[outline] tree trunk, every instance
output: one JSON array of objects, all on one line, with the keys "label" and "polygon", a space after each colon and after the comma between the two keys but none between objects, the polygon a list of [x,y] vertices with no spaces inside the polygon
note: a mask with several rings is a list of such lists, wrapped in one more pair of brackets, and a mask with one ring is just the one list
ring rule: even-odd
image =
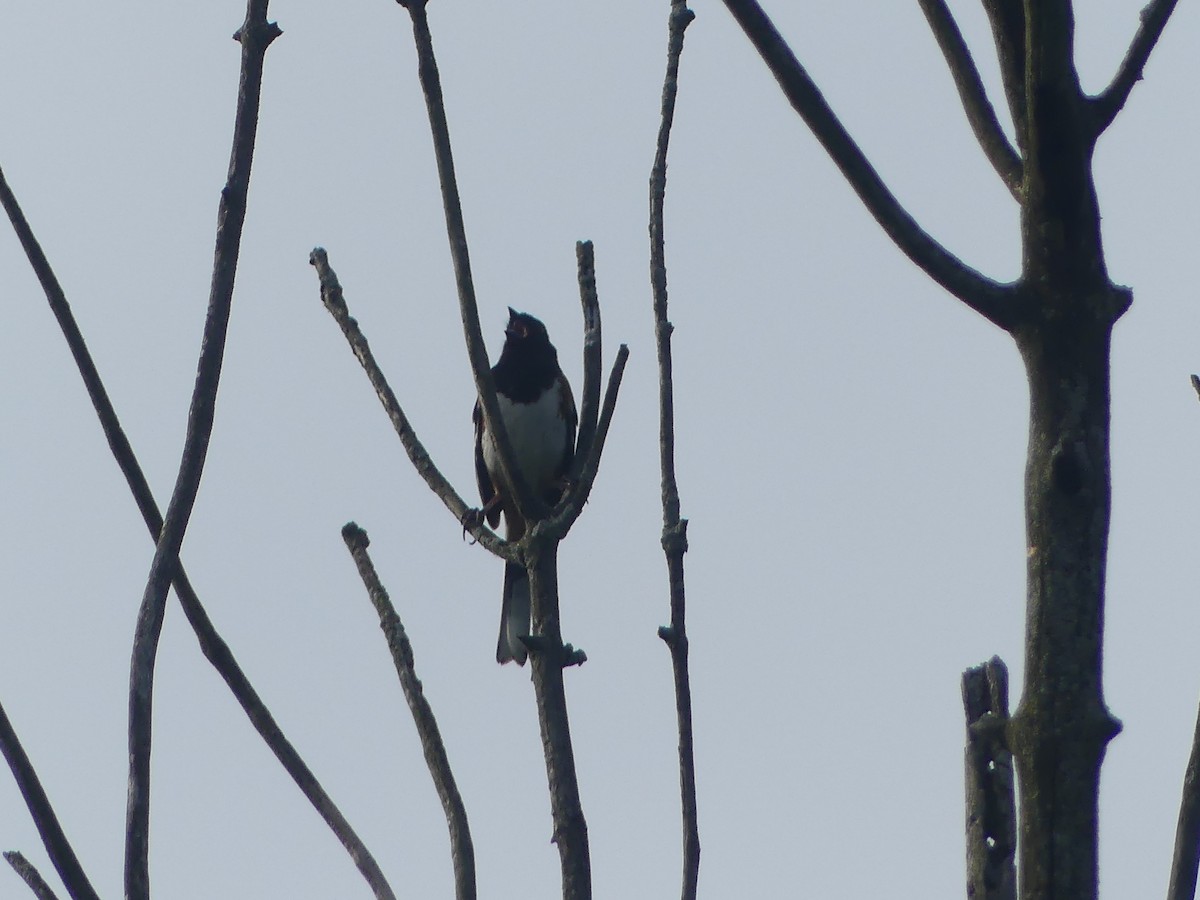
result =
[{"label": "tree trunk", "polygon": [[1083,301],[1070,304],[1075,314],[1060,317],[1052,314],[1059,304],[1039,304],[1035,321],[1015,334],[1029,377],[1031,414],[1026,480],[1027,560],[1028,570],[1025,681],[1021,702],[1008,730],[1009,744],[1016,758],[1020,796],[1020,897],[1024,900],[1095,898],[1097,889],[1097,817],[1099,776],[1106,745],[1120,728],[1104,704],[1102,688],[1103,599],[1110,504],[1109,459],[1109,342],[1111,325]]},{"label": "tree trunk", "polygon": [[1121,729],[1104,704],[1102,678],[1103,607],[1111,495],[1109,445],[1111,329],[1129,304],[1129,292],[1110,283],[1104,261],[1098,204],[1091,172],[1095,134],[1073,60],[1074,21],[1068,0],[1025,0],[1025,163],[1022,211],[1022,312],[1012,332],[1026,366],[1030,395],[1030,432],[1026,472],[1027,584],[1025,682],[1020,704],[1007,732],[1017,765],[1020,802],[1020,897],[1024,900],[1088,900],[1097,896],[1098,776],[1108,742]]}]

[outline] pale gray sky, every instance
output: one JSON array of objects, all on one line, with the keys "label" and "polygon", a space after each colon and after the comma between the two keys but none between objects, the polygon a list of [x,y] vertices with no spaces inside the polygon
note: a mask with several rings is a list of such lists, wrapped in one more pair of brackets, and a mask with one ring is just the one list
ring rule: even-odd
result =
[{"label": "pale gray sky", "polygon": [[[892,247],[796,117],[720,2],[697,0],[684,57],[668,194],[668,255],[676,354],[679,475],[691,546],[687,561],[704,897],[963,896],[961,670],[999,652],[1021,685],[1024,553],[1021,489],[1026,423],[1025,377],[1010,338],[949,298]],[[472,820],[482,897],[555,898],[560,884],[528,672],[493,662],[502,567],[461,532],[413,472],[358,366],[320,302],[308,250],[325,245],[348,299],[425,444],[462,493],[473,497],[470,410],[473,403],[407,14],[394,4],[276,0],[270,11],[285,33],[269,50],[250,207],[212,449],[183,557],[203,601],[265,700],[405,898],[451,895],[447,832],[376,621],[338,532],[352,518],[370,532],[375,561],[406,623]],[[486,337],[498,351],[508,304],[543,317],[577,390],[581,381],[574,241],[594,240],[609,357],[622,340],[632,353],[606,457],[589,506],[561,553],[564,636],[590,655],[567,683],[598,898],[674,897],[680,870],[674,711],[668,654],[654,632],[668,617],[659,533],[655,371],[647,265],[646,188],[658,118],[668,2],[486,4],[436,0],[430,5]],[[139,3],[8,4],[0,34],[0,162],[53,262],[161,503],[174,481],[207,294],[217,199],[228,161],[243,3]],[[1181,3],[1127,108],[1099,145],[1096,164],[1111,275],[1136,295],[1113,340],[1114,505],[1106,654],[1106,698],[1127,729],[1110,747],[1102,784],[1102,892],[1111,898],[1162,893],[1200,685],[1199,408],[1187,375],[1200,367],[1195,279],[1200,11]],[[126,767],[126,690],[133,621],[153,552],[40,291],[7,225],[0,229],[1,570],[0,694],[98,891],[120,896]],[[151,849],[152,886],[163,899],[367,897],[355,868],[248,724],[171,601],[158,663]],[[766,5],[847,126],[921,224],[975,267],[1005,280],[1018,273],[1017,210],[970,136],[946,70],[916,3],[774,3]],[[1087,89],[1106,84],[1137,25],[1141,0],[1078,3],[1079,66]],[[0,847],[21,850],[53,874],[8,774],[0,776]],[[1000,105],[989,31],[978,3],[951,2]],[[0,898],[24,896],[15,875],[0,871]]]}]

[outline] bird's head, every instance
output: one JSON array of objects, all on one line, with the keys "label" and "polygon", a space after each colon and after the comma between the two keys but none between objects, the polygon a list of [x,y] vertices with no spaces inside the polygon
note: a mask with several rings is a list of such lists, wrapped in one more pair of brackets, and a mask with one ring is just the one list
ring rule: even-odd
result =
[{"label": "bird's head", "polygon": [[529,346],[549,345],[548,334],[545,325],[538,319],[526,313],[521,313],[509,307],[510,316],[505,331],[507,343]]}]

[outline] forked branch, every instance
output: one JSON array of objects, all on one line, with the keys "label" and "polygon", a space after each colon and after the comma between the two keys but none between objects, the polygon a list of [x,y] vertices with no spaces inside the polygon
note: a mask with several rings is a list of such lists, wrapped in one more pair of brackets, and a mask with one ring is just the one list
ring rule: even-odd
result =
[{"label": "forked branch", "polygon": [[1020,201],[1023,176],[1021,159],[1003,131],[971,53],[958,26],[944,0],[918,0],[949,68],[969,123],[983,151],[1013,196]]},{"label": "forked branch", "polygon": [[[208,616],[181,563],[177,566],[172,585],[205,657],[219,673],[262,738],[342,844],[379,899],[394,896],[374,858],[279,727]],[[125,433],[63,291],[41,247],[0,171],[0,198],[63,333],[93,405],[110,448],[128,484],[152,540],[157,541],[164,521],[146,478]]]},{"label": "forked branch", "polygon": [[804,120],[870,212],[897,246],[936,282],[993,323],[1007,330],[1014,328],[1020,311],[1017,291],[1013,285],[1001,284],[984,276],[958,259],[921,228],[894,196],[841,123],[793,52],[756,0],[723,0],[760,54],[793,107]]},{"label": "forked branch", "polygon": [[125,877],[126,900],[149,900],[149,818],[153,680],[158,643],[161,632],[167,593],[178,568],[178,556],[199,486],[212,427],[245,213],[256,131],[265,51],[281,30],[266,19],[268,0],[248,0],[246,18],[235,37],[242,46],[242,64],[229,173],[219,206],[216,248],[208,309],[180,467],[158,541],[137,618],[131,662],[129,701],[129,770],[126,826]]},{"label": "forked branch", "polygon": [[[532,611],[532,672],[551,799],[555,843],[559,849],[564,899],[585,900],[591,896],[590,860],[586,826],[578,793],[563,682],[563,665],[580,659],[563,644],[558,624],[557,544],[578,514],[595,474],[607,424],[602,412],[580,478],[548,520],[540,499],[532,495],[517,465],[499,407],[480,328],[442,92],[424,0],[398,0],[410,12],[418,60],[418,72],[429,117],[464,330],[473,375],[486,426],[496,441],[503,477],[513,489],[515,509],[527,523],[533,523],[522,541],[523,560],[529,576]],[[619,354],[609,389],[614,399],[625,354]],[[588,317],[588,288],[584,284],[585,332],[593,330]],[[599,317],[595,315],[595,334],[599,339]],[[589,358],[598,359],[594,350],[588,350]]]}]

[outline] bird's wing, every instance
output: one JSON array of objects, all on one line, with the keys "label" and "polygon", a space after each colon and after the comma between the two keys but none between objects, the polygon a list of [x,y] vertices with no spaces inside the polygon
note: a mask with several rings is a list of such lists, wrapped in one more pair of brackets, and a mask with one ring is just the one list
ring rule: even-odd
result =
[{"label": "bird's wing", "polygon": [[[472,413],[475,435],[475,467],[478,488],[483,506],[487,507],[497,493],[485,463],[483,449],[484,419],[480,403],[477,399]],[[499,524],[501,509],[501,504],[496,504],[487,511],[487,520],[490,526],[494,528]]]}]

